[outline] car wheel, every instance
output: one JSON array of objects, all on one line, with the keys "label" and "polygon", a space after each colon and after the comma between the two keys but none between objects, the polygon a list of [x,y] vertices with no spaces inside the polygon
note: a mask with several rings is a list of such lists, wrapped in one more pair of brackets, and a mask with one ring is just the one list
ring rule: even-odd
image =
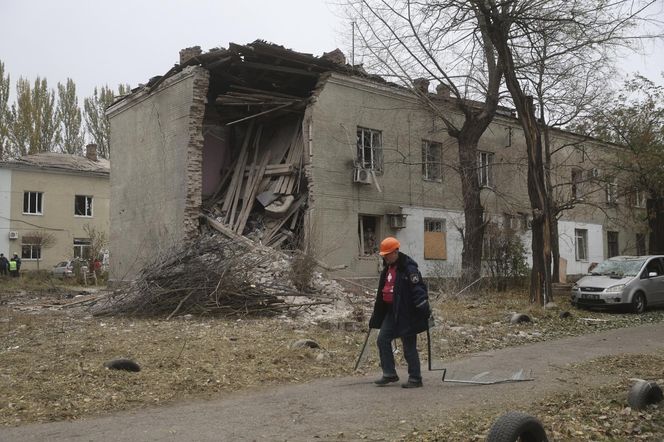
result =
[{"label": "car wheel", "polygon": [[644,312],[646,308],[646,299],[643,293],[642,292],[638,292],[633,296],[632,303],[632,311],[637,314],[640,314]]},{"label": "car wheel", "polygon": [[489,442],[511,442],[515,441],[534,442],[546,442],[547,438],[546,433],[540,421],[536,418],[530,415],[519,412],[508,412],[497,419],[491,428],[486,440]]}]

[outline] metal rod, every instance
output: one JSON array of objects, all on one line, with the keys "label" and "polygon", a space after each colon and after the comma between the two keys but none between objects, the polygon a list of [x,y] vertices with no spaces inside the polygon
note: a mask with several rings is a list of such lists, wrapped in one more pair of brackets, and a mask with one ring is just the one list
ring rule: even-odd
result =
[{"label": "metal rod", "polygon": [[361,360],[368,342],[371,332],[371,328],[369,328],[360,353],[356,362],[354,369],[354,371],[358,369]]}]

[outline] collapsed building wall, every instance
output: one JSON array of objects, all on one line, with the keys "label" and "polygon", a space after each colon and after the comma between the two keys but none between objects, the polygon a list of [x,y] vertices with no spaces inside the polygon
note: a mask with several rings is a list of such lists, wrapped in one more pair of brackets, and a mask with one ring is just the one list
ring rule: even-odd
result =
[{"label": "collapsed building wall", "polygon": [[209,74],[207,70],[197,67],[191,67],[170,78],[152,93],[142,90],[109,107],[108,114],[111,124],[111,134],[114,168],[111,178],[110,252],[112,257],[111,280],[133,279],[144,263],[156,259],[161,251],[186,238],[197,234],[197,221],[201,200],[201,173],[203,140],[202,129],[205,101],[208,88]]}]

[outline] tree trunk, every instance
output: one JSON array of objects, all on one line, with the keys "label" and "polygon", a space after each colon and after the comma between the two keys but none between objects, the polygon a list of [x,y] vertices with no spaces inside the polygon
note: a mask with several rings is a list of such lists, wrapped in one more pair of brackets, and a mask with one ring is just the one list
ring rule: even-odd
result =
[{"label": "tree trunk", "polygon": [[460,164],[460,173],[463,199],[465,223],[463,239],[462,260],[462,284],[468,284],[477,280],[481,274],[481,261],[482,247],[485,225],[483,218],[483,209],[480,197],[480,190],[477,169],[477,146],[481,132],[477,135],[474,131],[462,129],[462,134],[458,139],[458,144]]}]

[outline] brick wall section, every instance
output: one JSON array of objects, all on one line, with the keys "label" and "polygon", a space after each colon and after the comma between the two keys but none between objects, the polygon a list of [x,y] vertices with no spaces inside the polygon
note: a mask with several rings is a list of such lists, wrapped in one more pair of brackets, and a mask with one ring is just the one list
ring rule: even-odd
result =
[{"label": "brick wall section", "polygon": [[204,137],[203,136],[203,125],[205,110],[205,103],[209,85],[209,70],[198,69],[194,80],[193,99],[189,116],[189,140],[187,152],[187,191],[185,207],[183,231],[185,239],[191,239],[197,236],[199,223],[198,219],[202,202],[202,166]]}]

